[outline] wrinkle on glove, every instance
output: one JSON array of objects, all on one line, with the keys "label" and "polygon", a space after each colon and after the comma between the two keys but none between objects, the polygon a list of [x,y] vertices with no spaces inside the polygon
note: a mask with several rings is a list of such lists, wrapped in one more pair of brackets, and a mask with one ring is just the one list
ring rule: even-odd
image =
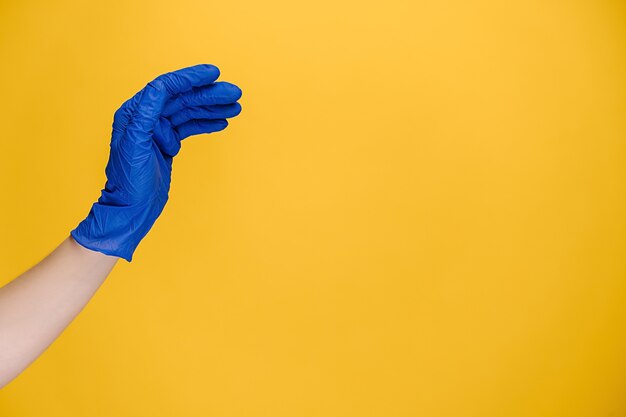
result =
[{"label": "wrinkle on glove", "polygon": [[173,158],[180,150],[182,140],[193,135],[216,132],[225,129],[229,123],[225,119],[238,115],[242,108],[237,102],[241,96],[241,90],[233,84],[216,81],[220,74],[218,68],[212,65],[202,64],[161,75],[123,104],[114,115],[109,159],[105,171],[107,180],[99,198],[92,206],[88,216],[70,233],[76,242],[89,249],[130,261],[136,248],[162,212],[168,199]]}]

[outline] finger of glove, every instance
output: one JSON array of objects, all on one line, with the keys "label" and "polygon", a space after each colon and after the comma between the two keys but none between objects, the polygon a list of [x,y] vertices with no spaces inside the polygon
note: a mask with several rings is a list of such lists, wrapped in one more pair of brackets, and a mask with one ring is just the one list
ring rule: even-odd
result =
[{"label": "finger of glove", "polygon": [[193,88],[192,90],[175,97],[168,101],[162,113],[163,116],[169,116],[177,112],[186,107],[191,107],[226,104],[230,104],[236,102],[241,97],[242,93],[241,89],[235,85],[227,82],[216,82],[205,87]]},{"label": "finger of glove", "polygon": [[162,153],[171,157],[176,156],[181,147],[181,140],[193,135],[216,132],[224,129],[228,125],[227,121],[222,119],[200,120],[193,119],[184,123],[177,127],[173,127],[169,120],[162,117],[155,127],[154,134],[154,138],[157,145]]},{"label": "finger of glove", "polygon": [[174,126],[177,126],[194,119],[223,119],[235,117],[241,112],[241,105],[238,103],[234,103],[230,104],[209,106],[184,108],[170,116],[169,119]]},{"label": "finger of glove", "polygon": [[159,122],[155,126],[153,138],[162,154],[174,157],[179,152],[181,147],[180,140],[178,133],[173,127],[170,121],[166,118],[160,118]]},{"label": "finger of glove", "polygon": [[175,128],[181,140],[190,136],[207,133],[211,133],[223,130],[228,126],[228,122],[224,119],[210,120],[195,120],[195,119],[179,125]]},{"label": "finger of glove", "polygon": [[[170,96],[175,96],[194,87],[199,87],[210,84],[218,78],[220,73],[218,68],[209,64],[201,64],[194,66],[185,68],[161,75],[151,82],[159,88],[165,88]],[[114,135],[118,136],[125,131],[126,127],[132,116],[135,108],[136,108],[143,92],[142,90],[126,101],[115,113],[113,124]]]},{"label": "finger of glove", "polygon": [[200,87],[208,85],[214,82],[220,76],[220,71],[216,66],[208,64],[201,64],[170,72],[159,76],[153,81],[161,81],[164,85],[169,95],[172,96],[189,91],[195,87]]}]

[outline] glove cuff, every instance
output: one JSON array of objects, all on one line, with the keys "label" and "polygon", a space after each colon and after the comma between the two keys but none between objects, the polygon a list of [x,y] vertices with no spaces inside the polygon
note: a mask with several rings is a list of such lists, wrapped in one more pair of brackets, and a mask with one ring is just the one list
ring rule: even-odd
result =
[{"label": "glove cuff", "polygon": [[85,248],[111,256],[116,256],[131,262],[135,249],[151,228],[162,210],[162,206],[154,203],[142,207],[132,206],[112,206],[99,203],[94,203],[88,215],[70,234],[76,242]]}]

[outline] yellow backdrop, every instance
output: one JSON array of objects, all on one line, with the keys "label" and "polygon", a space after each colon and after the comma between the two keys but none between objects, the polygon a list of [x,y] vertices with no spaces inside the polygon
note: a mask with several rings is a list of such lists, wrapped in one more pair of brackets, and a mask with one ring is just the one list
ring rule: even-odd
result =
[{"label": "yellow backdrop", "polygon": [[161,72],[203,62],[219,65],[224,79],[242,86],[244,111],[224,133],[188,139],[175,162],[170,202],[130,264],[121,261],[96,297],[63,336],[27,371],[0,393],[0,415],[8,417],[104,416],[335,417],[586,417],[626,416],[626,5],[619,0],[454,0],[194,1],[0,1],[0,231],[0,283],[5,283],[49,253],[87,213],[103,185],[112,116],[121,103]]}]

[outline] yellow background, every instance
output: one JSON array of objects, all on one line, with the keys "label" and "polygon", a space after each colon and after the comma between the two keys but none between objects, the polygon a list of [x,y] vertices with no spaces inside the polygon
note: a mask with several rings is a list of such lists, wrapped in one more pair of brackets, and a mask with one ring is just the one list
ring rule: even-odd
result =
[{"label": "yellow background", "polygon": [[0,393],[0,415],[10,417],[100,416],[339,417],[575,417],[626,417],[626,6],[623,1],[459,0],[181,1],[115,2],[0,1],[0,283],[5,283],[49,253],[87,213],[102,188],[113,112],[157,74],[197,63],[214,63],[222,69],[222,78],[242,86],[244,111],[224,133],[188,139],[175,162],[170,202],[130,264],[121,261],[93,301],[66,332],[33,366]]}]

